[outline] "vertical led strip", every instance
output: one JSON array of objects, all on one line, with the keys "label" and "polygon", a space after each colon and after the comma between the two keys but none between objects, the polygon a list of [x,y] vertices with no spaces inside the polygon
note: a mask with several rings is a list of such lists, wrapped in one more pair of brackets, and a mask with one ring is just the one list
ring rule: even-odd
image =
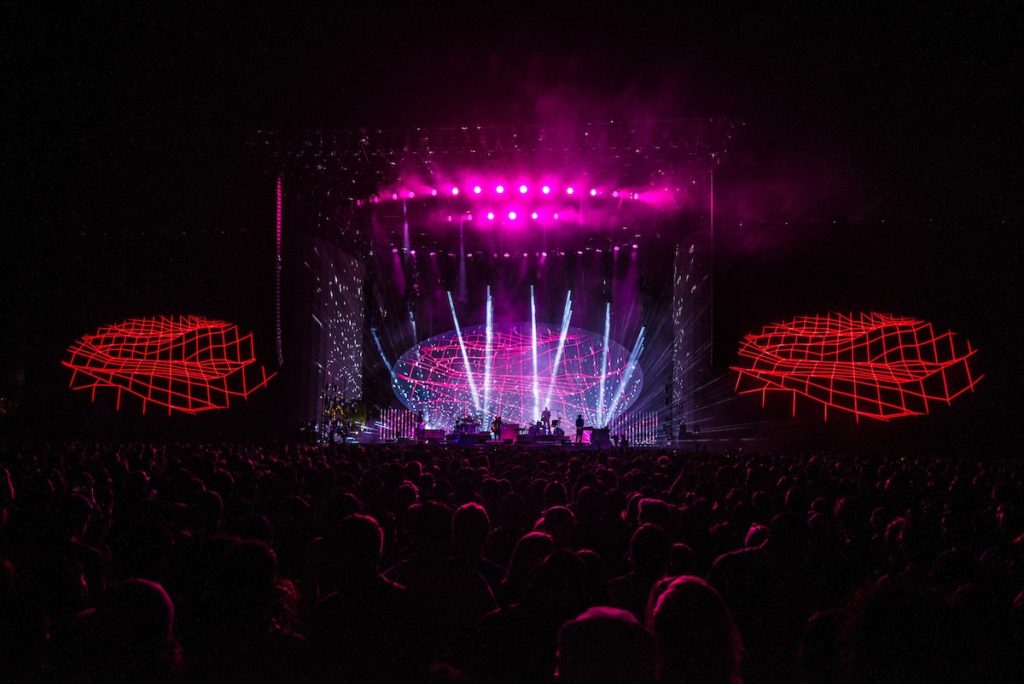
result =
[{"label": "vertical led strip", "polygon": [[278,175],[276,181],[275,242],[275,326],[277,362],[279,367],[283,365],[282,331],[281,314],[281,285],[282,263],[282,224],[283,214],[282,210],[283,200],[282,177]]}]

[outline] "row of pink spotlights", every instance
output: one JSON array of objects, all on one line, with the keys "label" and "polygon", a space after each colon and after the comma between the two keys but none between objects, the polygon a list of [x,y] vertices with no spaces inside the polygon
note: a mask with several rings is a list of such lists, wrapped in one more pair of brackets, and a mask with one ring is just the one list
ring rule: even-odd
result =
[{"label": "row of pink spotlights", "polygon": [[[506,216],[509,221],[515,221],[521,216],[518,212],[514,210],[507,212]],[[495,212],[489,211],[485,214],[485,218],[490,221],[495,220],[496,216]],[[538,220],[541,215],[539,212],[533,211],[529,215],[532,220]],[[559,214],[557,211],[552,214],[552,220],[559,220]],[[466,220],[473,220],[473,214],[466,214]]]},{"label": "row of pink spotlights", "polygon": [[[492,187],[476,184],[464,191],[461,187],[454,185],[448,188],[448,194],[453,197],[464,195],[469,197],[482,196],[490,196],[515,195],[514,189],[510,188],[503,184],[498,184]],[[640,199],[640,193],[615,189],[609,193],[597,187],[591,187],[585,194],[591,197],[596,197],[607,194],[614,198],[619,198],[636,200]],[[539,194],[543,196],[556,196],[563,193],[567,196],[576,196],[580,194],[574,186],[566,186],[563,190],[559,191],[546,184],[539,187]],[[391,192],[389,196],[391,200],[408,199],[413,199],[418,196],[415,191],[409,190]],[[531,188],[526,184],[520,184],[517,189],[519,195],[525,196],[531,194]],[[437,188],[429,189],[428,195],[435,197],[440,194]],[[380,201],[380,196],[374,196],[369,199],[372,204]],[[361,200],[356,203],[362,204]]]},{"label": "row of pink spotlights", "polygon": [[[542,257],[548,257],[548,251],[535,252],[533,256]],[[411,256],[415,257],[417,253],[415,249],[403,249],[402,252],[408,252]],[[552,252],[553,255],[566,256],[566,251]],[[391,251],[394,255],[400,252],[399,248],[393,247]],[[433,257],[438,255],[438,251],[430,251],[429,256]],[[473,258],[474,252],[466,252],[465,256]],[[513,255],[509,252],[504,252],[503,256],[507,258]],[[619,253],[620,247],[615,245],[612,250]],[[448,252],[448,256],[454,258],[457,254],[453,252]],[[639,248],[639,244],[632,244],[632,249],[635,250]],[[592,251],[599,253],[603,252],[602,248],[597,248]],[[584,250],[577,250],[575,254],[584,255]],[[529,252],[523,252],[522,257],[529,257]],[[499,254],[495,252],[491,255],[496,258]],[[586,249],[590,252],[590,247]],[[480,251],[476,254],[482,254]]]}]

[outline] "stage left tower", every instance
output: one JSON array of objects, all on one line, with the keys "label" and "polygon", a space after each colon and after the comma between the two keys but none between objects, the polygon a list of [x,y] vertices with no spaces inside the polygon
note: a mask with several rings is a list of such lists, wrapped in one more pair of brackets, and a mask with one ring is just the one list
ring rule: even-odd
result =
[{"label": "stage left tower", "polygon": [[328,408],[342,404],[357,406],[363,398],[363,365],[368,242],[354,210],[354,197],[369,180],[365,164],[342,162],[332,142],[262,133],[254,141],[271,165],[275,206],[274,223],[275,257],[273,266],[275,343],[284,395],[283,417],[289,430],[321,422]]}]

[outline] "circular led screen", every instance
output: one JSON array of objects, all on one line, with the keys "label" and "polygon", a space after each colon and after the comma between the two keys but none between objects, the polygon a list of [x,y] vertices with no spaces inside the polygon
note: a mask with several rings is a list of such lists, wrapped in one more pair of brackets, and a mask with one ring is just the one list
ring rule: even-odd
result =
[{"label": "circular led screen", "polygon": [[489,422],[492,416],[501,416],[503,422],[525,425],[540,419],[544,407],[550,408],[551,418],[560,420],[567,433],[573,431],[576,415],[582,415],[587,426],[603,427],[635,401],[644,383],[638,363],[631,364],[629,350],[609,339],[606,353],[601,334],[570,326],[562,340],[560,327],[538,323],[535,335],[531,323],[494,324],[489,341],[485,324],[461,329],[449,331],[422,341],[404,353],[394,367],[393,386],[403,405],[422,414],[428,427],[452,429],[459,418],[472,415]]}]

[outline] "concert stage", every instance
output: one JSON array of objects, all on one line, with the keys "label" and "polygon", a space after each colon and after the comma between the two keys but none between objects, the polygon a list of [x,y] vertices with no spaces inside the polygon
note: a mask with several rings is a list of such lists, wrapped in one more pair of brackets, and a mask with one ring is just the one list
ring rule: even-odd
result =
[{"label": "concert stage", "polygon": [[363,426],[384,440],[412,439],[418,429],[451,431],[468,414],[487,427],[497,416],[525,431],[547,411],[570,435],[577,421],[637,444],[662,444],[678,435],[679,428],[709,422],[713,414],[701,393],[712,373],[711,344],[714,170],[732,139],[733,125],[727,120],[688,119],[645,123],[603,123],[564,128],[483,126],[261,134],[255,143],[270,161],[276,201],[276,297],[277,349],[293,410],[292,424],[318,422],[321,433],[340,423]]}]

